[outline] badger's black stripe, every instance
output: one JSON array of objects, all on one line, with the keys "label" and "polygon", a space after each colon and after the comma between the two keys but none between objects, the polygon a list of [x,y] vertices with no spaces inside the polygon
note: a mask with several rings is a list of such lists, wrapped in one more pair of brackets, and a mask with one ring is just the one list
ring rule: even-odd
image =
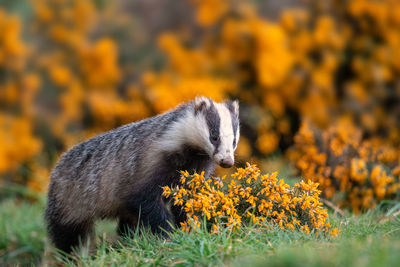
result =
[{"label": "badger's black stripe", "polygon": [[237,130],[239,126],[239,122],[236,112],[235,114],[235,110],[234,105],[232,101],[227,101],[225,104],[230,112],[231,115],[232,127],[234,135],[234,142],[233,147],[237,146],[236,145],[237,139]]},{"label": "badger's black stripe", "polygon": [[215,149],[214,154],[216,154],[220,145],[220,137],[219,139],[220,134],[220,130],[221,120],[218,112],[212,101],[210,101],[210,107],[204,111],[204,116],[206,120],[210,135],[210,142],[214,145]]}]

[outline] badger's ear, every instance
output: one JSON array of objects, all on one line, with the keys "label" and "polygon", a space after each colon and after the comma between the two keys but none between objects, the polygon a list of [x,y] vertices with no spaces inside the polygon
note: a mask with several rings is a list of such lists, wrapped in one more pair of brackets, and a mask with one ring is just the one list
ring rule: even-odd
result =
[{"label": "badger's ear", "polygon": [[226,102],[226,104],[228,108],[231,112],[237,116],[239,116],[239,104],[238,100],[235,100],[233,101],[230,100]]},{"label": "badger's ear", "polygon": [[208,98],[204,97],[196,97],[194,101],[194,109],[195,115],[196,115],[206,110],[210,105],[210,100]]}]

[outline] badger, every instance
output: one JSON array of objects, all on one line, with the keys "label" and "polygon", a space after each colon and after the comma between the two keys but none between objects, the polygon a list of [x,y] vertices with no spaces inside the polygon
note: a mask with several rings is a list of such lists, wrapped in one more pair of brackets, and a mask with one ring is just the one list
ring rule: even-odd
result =
[{"label": "badger", "polygon": [[182,104],[174,109],[160,115],[125,125],[87,140],[73,147],[62,155],[51,174],[45,218],[49,237],[57,249],[69,253],[92,234],[94,224],[97,219],[110,218],[118,219],[117,233],[123,234],[139,225],[149,228],[153,233],[164,235],[172,230],[174,226],[187,219],[186,215],[181,208],[167,206],[168,199],[162,197],[162,186],[175,185],[179,182],[180,170],[199,173],[204,171],[206,177],[212,175],[217,164],[226,169],[234,165],[234,154],[239,138],[239,107],[237,101],[215,102],[207,97],[197,97],[193,100]]}]

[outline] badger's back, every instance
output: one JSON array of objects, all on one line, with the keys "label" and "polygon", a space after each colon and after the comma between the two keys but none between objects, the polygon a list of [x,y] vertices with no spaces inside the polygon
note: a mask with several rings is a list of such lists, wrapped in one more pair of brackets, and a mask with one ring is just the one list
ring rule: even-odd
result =
[{"label": "badger's back", "polygon": [[190,105],[182,105],[171,111],[157,116],[134,123],[128,124],[92,138],[73,147],[63,154],[51,174],[51,180],[49,185],[47,216],[52,216],[53,211],[62,212],[63,219],[71,222],[87,217],[109,217],[117,213],[124,198],[130,191],[135,190],[136,183],[144,172],[143,168],[151,169],[157,166],[147,166],[151,164],[158,164],[154,161],[146,161],[145,159],[151,145],[159,139],[175,121],[182,117]]}]

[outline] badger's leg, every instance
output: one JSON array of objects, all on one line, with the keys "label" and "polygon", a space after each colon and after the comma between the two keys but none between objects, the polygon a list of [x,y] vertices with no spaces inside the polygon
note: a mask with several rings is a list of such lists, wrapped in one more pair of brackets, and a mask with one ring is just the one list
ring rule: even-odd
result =
[{"label": "badger's leg", "polygon": [[50,218],[48,221],[48,230],[50,237],[56,248],[63,251],[67,253],[71,253],[73,248],[77,247],[81,244],[85,243],[92,232],[93,228],[93,222],[83,222],[79,223],[63,224],[56,220]]},{"label": "badger's leg", "polygon": [[119,219],[117,231],[118,235],[123,236],[121,235],[129,234],[133,234],[136,229],[138,225],[137,226],[138,223],[137,216],[131,215],[127,215],[125,211],[125,214],[123,215],[120,216]]},{"label": "badger's leg", "polygon": [[72,222],[65,222],[65,214],[60,207],[62,204],[58,203],[56,199],[56,191],[54,186],[51,186],[49,190],[48,199],[45,215],[47,226],[48,235],[56,248],[65,252],[70,253],[74,247],[78,247],[79,245],[84,243],[93,231],[93,220],[86,218]]},{"label": "badger's leg", "polygon": [[137,215],[140,221],[140,224],[146,227],[149,227],[153,233],[160,234],[167,236],[167,232],[171,232],[172,230],[171,224],[172,220],[171,215],[167,209],[163,200],[162,199],[160,190],[155,190],[150,192],[146,191],[139,195],[133,196],[126,204],[129,211]]},{"label": "badger's leg", "polygon": [[181,226],[180,223],[185,222],[187,219],[187,213],[184,211],[182,206],[179,206],[171,205],[170,210],[171,208],[171,212],[174,218],[174,221],[176,226],[179,227]]},{"label": "badger's leg", "polygon": [[145,226],[149,226],[153,233],[161,234],[166,237],[172,230],[171,224],[172,220],[171,216],[165,205],[165,204],[161,196],[154,201],[148,204],[145,203],[141,205],[141,210],[140,212],[141,220]]}]

